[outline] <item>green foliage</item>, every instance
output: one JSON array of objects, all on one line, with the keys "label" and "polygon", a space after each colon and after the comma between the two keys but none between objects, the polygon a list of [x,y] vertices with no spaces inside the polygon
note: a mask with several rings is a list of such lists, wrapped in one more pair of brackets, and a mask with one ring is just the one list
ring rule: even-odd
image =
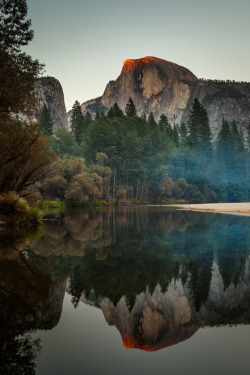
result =
[{"label": "green foliage", "polygon": [[166,115],[162,114],[160,117],[159,123],[159,127],[161,131],[161,132],[165,132],[168,136],[170,138],[171,138],[172,132],[172,128],[170,124]]},{"label": "green foliage", "polygon": [[77,201],[83,201],[94,200],[100,198],[106,199],[108,195],[108,187],[111,176],[111,169],[103,164],[107,161],[107,155],[99,153],[97,156],[97,164],[93,164],[88,169],[83,158],[65,157],[55,162],[51,169],[51,170],[41,184],[40,190],[45,197],[54,198],[65,200],[72,202]]},{"label": "green foliage", "polygon": [[30,30],[31,20],[26,20],[27,12],[27,7],[26,0],[0,0],[0,80],[1,84],[0,97],[0,113],[17,113],[21,112],[29,114],[35,108],[34,88],[34,84],[43,66],[36,60],[32,60],[30,56],[21,51],[21,47],[27,45],[33,38],[33,31]]},{"label": "green foliage", "polygon": [[187,124],[188,128],[188,143],[190,147],[196,149],[199,154],[206,154],[206,158],[211,152],[212,148],[211,139],[212,139],[207,112],[198,100],[199,99],[195,98],[190,112]]},{"label": "green foliage", "polygon": [[39,130],[45,134],[45,135],[50,136],[53,134],[53,124],[50,113],[45,103],[42,109],[41,114],[41,115],[39,119]]},{"label": "green foliage", "polygon": [[[18,116],[14,117],[13,114],[21,113],[28,115],[32,112],[33,116],[36,102],[36,98],[34,94],[34,84],[42,68],[37,60],[33,61],[32,58],[21,51],[21,47],[27,45],[33,38],[33,33],[30,29],[31,21],[26,19],[27,13],[27,7],[26,0],[2,0],[0,3],[0,80],[1,84],[0,99],[0,194],[6,194],[14,192],[22,196],[26,196],[30,194],[32,188],[39,179],[43,177],[52,161],[53,158],[48,140],[38,131],[38,124],[30,123],[27,121],[20,121]],[[36,213],[28,209],[21,210],[21,201],[14,207],[19,207],[18,212],[23,213],[23,220],[36,221]]]},{"label": "green foliage", "polygon": [[72,108],[71,124],[71,128],[73,132],[77,144],[80,144],[82,140],[82,136],[84,131],[84,116],[83,116],[80,104],[78,101],[75,101],[75,102]]},{"label": "green foliage", "polygon": [[188,133],[187,128],[185,124],[185,123],[182,122],[179,130],[179,142],[181,146],[187,146],[188,140]]},{"label": "green foliage", "polygon": [[[94,121],[88,114],[88,124],[82,134],[82,142],[79,146],[74,139],[74,134],[63,129],[58,130],[51,139],[53,149],[61,156],[67,154],[78,157],[84,157],[86,161],[85,169],[72,180],[73,175],[69,178],[61,172],[57,173],[45,180],[43,193],[53,197],[65,199],[67,190],[67,198],[72,201],[79,200],[94,200],[98,199],[112,200],[116,202],[135,201],[139,202],[146,201],[154,202],[171,199],[198,202],[225,200],[235,201],[242,200],[247,200],[250,193],[248,171],[250,167],[250,162],[245,150],[243,133],[239,131],[235,122],[230,126],[224,121],[213,151],[211,140],[211,133],[207,113],[204,107],[195,98],[187,123],[171,127],[166,116],[162,114],[158,123],[151,113],[148,118],[124,115],[116,103],[110,109],[107,116],[98,114]],[[87,186],[94,188],[92,195]]]},{"label": "green foliage", "polygon": [[19,52],[21,47],[27,45],[33,38],[33,32],[30,28],[31,24],[31,19],[26,20],[28,7],[27,7],[26,0],[1,0],[0,3],[0,47],[10,51]]},{"label": "green foliage", "polygon": [[157,127],[157,122],[156,122],[152,112],[151,112],[149,116],[148,117],[147,121],[150,128],[153,129],[153,128],[156,129]]},{"label": "green foliage", "polygon": [[178,130],[176,125],[174,125],[171,136],[170,137],[171,140],[175,143],[176,147],[179,147],[179,137]]},{"label": "green foliage", "polygon": [[131,117],[135,117],[137,115],[136,108],[133,101],[131,97],[130,97],[126,106],[125,111],[126,116]]},{"label": "green foliage", "polygon": [[247,127],[247,138],[246,140],[247,142],[246,141],[248,152],[250,152],[250,120]]},{"label": "green foliage", "polygon": [[27,196],[30,192],[30,190],[34,184],[46,174],[50,165],[54,159],[48,140],[38,129],[38,124],[22,122],[6,114],[0,114],[0,127],[1,131],[0,144],[0,194],[7,193],[10,191],[14,191],[23,196]]},{"label": "green foliage", "polygon": [[118,117],[122,117],[124,116],[123,112],[120,107],[119,107],[117,103],[115,103],[109,110],[107,114],[107,117],[110,118]]},{"label": "green foliage", "polygon": [[51,142],[51,146],[53,151],[60,155],[64,154],[68,154],[74,156],[80,156],[81,154],[81,149],[80,147],[75,140],[74,133],[70,131],[69,131],[65,128],[63,127],[55,131],[53,137],[50,138]]}]

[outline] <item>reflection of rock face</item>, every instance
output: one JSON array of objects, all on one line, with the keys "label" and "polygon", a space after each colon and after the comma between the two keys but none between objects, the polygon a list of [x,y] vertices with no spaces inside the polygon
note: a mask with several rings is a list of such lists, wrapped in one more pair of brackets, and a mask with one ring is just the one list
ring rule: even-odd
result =
[{"label": "reflection of rock face", "polygon": [[196,325],[186,326],[191,320],[191,308],[188,300],[184,293],[184,288],[180,285],[171,284],[166,293],[162,294],[159,287],[156,288],[152,296],[147,292],[137,296],[134,307],[130,313],[126,304],[125,298],[122,298],[116,307],[106,298],[99,304],[109,325],[115,325],[119,330],[123,339],[123,343],[126,348],[137,348],[149,351],[157,350],[177,343],[185,340],[194,334],[198,328]]},{"label": "reflection of rock face", "polygon": [[[238,324],[250,324],[250,272],[249,261],[247,261],[245,275],[235,288],[232,283],[225,291],[218,265],[215,261],[213,265],[212,277],[208,299],[197,313],[194,307],[188,286],[188,281],[184,287],[180,280],[172,281],[165,293],[162,293],[159,286],[156,287],[152,295],[148,291],[137,296],[134,306],[130,313],[124,296],[116,306],[107,298],[95,301],[95,305],[101,308],[108,324],[116,326],[120,332],[125,347],[142,349],[148,351],[154,351],[172,345],[176,344],[189,338],[201,327],[217,325]],[[81,299],[84,303],[92,304],[83,295]]]}]

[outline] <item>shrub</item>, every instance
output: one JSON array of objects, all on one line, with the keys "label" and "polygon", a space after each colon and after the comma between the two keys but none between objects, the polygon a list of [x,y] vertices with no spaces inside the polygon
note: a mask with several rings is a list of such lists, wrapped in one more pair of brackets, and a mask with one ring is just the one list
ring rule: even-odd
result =
[{"label": "shrub", "polygon": [[6,194],[1,196],[0,197],[0,213],[1,221],[2,225],[9,227],[30,229],[31,228],[35,228],[40,225],[42,220],[42,216],[41,211],[36,208],[30,208],[26,200],[19,197],[15,192],[10,192]]}]

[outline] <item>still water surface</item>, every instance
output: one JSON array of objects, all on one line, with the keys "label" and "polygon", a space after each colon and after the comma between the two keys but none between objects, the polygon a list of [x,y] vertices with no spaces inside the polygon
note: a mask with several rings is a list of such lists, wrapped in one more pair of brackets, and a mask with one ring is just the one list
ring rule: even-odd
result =
[{"label": "still water surface", "polygon": [[249,368],[250,320],[250,218],[230,215],[180,211],[172,208],[162,207],[123,207],[116,209],[77,210],[60,214],[56,219],[46,221],[39,239],[22,241],[5,241],[0,251],[0,351],[0,374],[61,374],[148,374],[222,374],[245,374]]}]

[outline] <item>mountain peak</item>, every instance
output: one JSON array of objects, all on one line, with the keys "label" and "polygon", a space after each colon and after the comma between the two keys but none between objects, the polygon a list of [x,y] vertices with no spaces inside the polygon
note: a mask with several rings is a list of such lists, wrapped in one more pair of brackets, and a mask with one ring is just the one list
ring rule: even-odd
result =
[{"label": "mountain peak", "polygon": [[133,70],[138,67],[141,67],[145,65],[150,64],[163,65],[161,64],[168,65],[173,65],[177,66],[177,64],[173,63],[163,59],[151,56],[147,56],[142,58],[136,59],[129,59],[125,60],[123,64],[122,73]]}]

